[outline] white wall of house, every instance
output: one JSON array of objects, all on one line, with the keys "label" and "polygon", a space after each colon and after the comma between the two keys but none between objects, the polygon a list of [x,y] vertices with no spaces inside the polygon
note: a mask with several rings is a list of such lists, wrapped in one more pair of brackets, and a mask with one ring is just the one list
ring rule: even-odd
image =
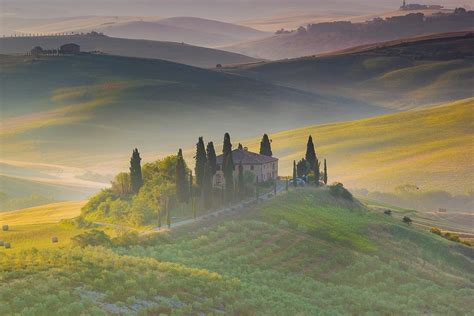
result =
[{"label": "white wall of house", "polygon": [[[257,176],[259,182],[263,182],[272,179],[276,179],[278,176],[278,159],[276,161],[264,164],[243,164],[244,172],[247,171],[254,173],[255,177],[255,181],[257,181]],[[214,186],[220,186],[224,185],[225,181],[224,182],[224,177],[221,166],[219,166],[219,170],[216,173],[213,180]],[[234,172],[233,173],[234,179],[238,179],[238,164],[235,164]]]}]

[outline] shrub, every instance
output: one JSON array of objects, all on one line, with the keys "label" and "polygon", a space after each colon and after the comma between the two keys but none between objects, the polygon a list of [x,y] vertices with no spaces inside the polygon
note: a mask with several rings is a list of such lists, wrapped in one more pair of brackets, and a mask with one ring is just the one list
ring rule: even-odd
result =
[{"label": "shrub", "polygon": [[119,232],[118,236],[112,239],[111,241],[113,245],[118,246],[127,246],[136,245],[140,243],[139,236],[137,232],[131,231],[125,231],[123,232]]},{"label": "shrub", "polygon": [[436,227],[433,227],[430,229],[431,230],[429,231],[433,233],[441,236],[442,234],[442,233],[440,229]]},{"label": "shrub", "polygon": [[385,209],[384,214],[390,216],[392,215],[392,211],[390,210],[386,210]]},{"label": "shrub", "polygon": [[105,233],[103,231],[95,230],[95,229],[90,231],[76,236],[71,239],[74,245],[81,247],[92,246],[109,246],[111,243],[110,237]]},{"label": "shrub", "polygon": [[346,200],[352,201],[353,199],[353,197],[351,193],[345,188],[344,188],[342,183],[336,183],[334,184],[329,186],[330,194],[336,197],[338,197],[342,198]]},{"label": "shrub", "polygon": [[460,239],[458,235],[453,233],[447,232],[443,236],[449,240],[456,242],[460,242]]},{"label": "shrub", "polygon": [[411,218],[407,216],[404,216],[402,220],[403,222],[407,224],[411,224],[412,222]]}]

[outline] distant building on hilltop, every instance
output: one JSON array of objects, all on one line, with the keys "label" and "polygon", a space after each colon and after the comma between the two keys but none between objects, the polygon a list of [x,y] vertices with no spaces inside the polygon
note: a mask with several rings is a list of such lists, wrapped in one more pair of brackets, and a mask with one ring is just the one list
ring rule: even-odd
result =
[{"label": "distant building on hilltop", "polygon": [[77,44],[73,43],[69,43],[61,46],[60,47],[60,53],[63,54],[79,54],[80,52],[80,46]]},{"label": "distant building on hilltop", "polygon": [[439,5],[431,5],[413,4],[406,4],[406,0],[403,0],[403,3],[401,7],[399,8],[402,10],[410,11],[411,10],[427,10],[425,9],[438,10],[443,9],[443,6]]},{"label": "distant building on hilltop", "polygon": [[[245,148],[243,149],[236,149],[232,151],[232,156],[234,164],[234,169],[233,176],[236,181],[238,177],[238,168],[240,163],[242,164],[244,173],[248,171],[255,175],[255,181],[263,182],[265,181],[277,179],[278,175],[278,158],[263,155],[251,152]],[[217,158],[217,171],[213,179],[214,186],[219,186],[224,185],[225,181],[223,171],[222,172],[223,155],[219,155]]]}]

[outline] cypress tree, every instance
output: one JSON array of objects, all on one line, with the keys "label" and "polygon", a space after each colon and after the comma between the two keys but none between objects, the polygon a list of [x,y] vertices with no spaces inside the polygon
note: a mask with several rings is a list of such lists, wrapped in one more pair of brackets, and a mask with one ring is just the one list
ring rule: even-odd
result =
[{"label": "cypress tree", "polygon": [[311,134],[308,139],[307,146],[306,155],[305,153],[305,158],[308,163],[310,167],[310,170],[314,171],[316,159],[316,155],[312,138]]},{"label": "cypress tree", "polygon": [[325,185],[327,185],[328,179],[327,168],[326,159],[324,159],[324,170],[323,181]]},{"label": "cypress tree", "polygon": [[189,196],[191,204],[191,208],[193,213],[193,217],[195,220],[196,216],[196,212],[194,196],[193,185],[193,175],[191,170],[189,173]]},{"label": "cypress tree", "polygon": [[320,164],[317,158],[315,160],[314,172],[315,178],[315,182],[316,186],[319,186],[319,183],[321,176],[320,168]]},{"label": "cypress tree", "polygon": [[161,204],[160,201],[161,203],[160,197],[157,197],[156,202],[157,200],[158,218],[158,229],[162,228],[161,227],[161,214],[163,210],[162,202]]},{"label": "cypress tree", "polygon": [[182,150],[180,149],[179,149],[177,157],[176,170],[176,195],[179,202],[188,202],[189,198],[188,186],[187,185],[187,176],[186,165],[182,154]]},{"label": "cypress tree", "polygon": [[297,180],[296,182],[297,175],[296,166],[296,162],[294,159],[293,164],[293,186],[296,187],[297,185]]},{"label": "cypress tree", "polygon": [[223,147],[223,163],[222,163],[225,182],[225,198],[228,203],[233,200],[234,182],[233,176],[234,164],[232,154],[232,145],[230,139],[230,135],[227,133],[225,133]]},{"label": "cypress tree", "polygon": [[167,218],[167,224],[169,230],[171,227],[171,216],[170,212],[169,199],[167,199],[166,202]]},{"label": "cypress tree", "polygon": [[267,134],[264,134],[260,143],[260,154],[272,157],[271,142]]},{"label": "cypress tree", "polygon": [[211,182],[212,180],[212,175],[213,177],[217,170],[217,162],[216,155],[213,143],[212,141],[207,144],[206,152],[207,154],[207,160],[209,163],[210,172],[211,176]]},{"label": "cypress tree", "polygon": [[205,164],[207,160],[206,155],[206,151],[205,146],[203,141],[203,137],[199,137],[198,141],[196,145],[195,164],[195,169],[196,183],[200,190],[202,190],[202,180],[203,182]]},{"label": "cypress tree", "polygon": [[206,210],[211,208],[213,203],[212,198],[213,198],[212,193],[212,177],[213,177],[212,173],[212,169],[209,160],[208,160],[205,165],[205,171],[203,181],[203,188],[202,192],[203,200],[204,207]]},{"label": "cypress tree", "polygon": [[308,168],[308,162],[306,161],[307,160],[303,158],[297,163],[296,167],[297,171],[297,175],[300,177],[306,176],[307,175],[310,168]]},{"label": "cypress tree", "polygon": [[242,162],[240,162],[238,168],[238,191],[240,200],[243,200],[245,195],[245,190],[244,175]]},{"label": "cypress tree", "polygon": [[134,148],[130,162],[130,176],[132,192],[136,195],[143,184],[141,165],[141,159],[139,154],[138,149]]}]

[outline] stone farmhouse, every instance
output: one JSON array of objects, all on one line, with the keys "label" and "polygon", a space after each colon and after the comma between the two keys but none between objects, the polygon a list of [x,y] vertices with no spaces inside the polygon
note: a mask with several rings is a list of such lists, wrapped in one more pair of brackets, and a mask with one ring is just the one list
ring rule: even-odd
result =
[{"label": "stone farmhouse", "polygon": [[[232,156],[234,164],[234,170],[233,175],[235,180],[237,180],[238,174],[238,167],[241,162],[243,167],[244,173],[248,171],[253,173],[255,176],[255,181],[262,182],[278,178],[278,158],[271,157],[248,151],[247,147],[242,149],[236,149],[232,151]],[[224,175],[222,169],[223,155],[219,155],[217,158],[217,171],[213,179],[213,185],[219,187],[225,184]]]}]

